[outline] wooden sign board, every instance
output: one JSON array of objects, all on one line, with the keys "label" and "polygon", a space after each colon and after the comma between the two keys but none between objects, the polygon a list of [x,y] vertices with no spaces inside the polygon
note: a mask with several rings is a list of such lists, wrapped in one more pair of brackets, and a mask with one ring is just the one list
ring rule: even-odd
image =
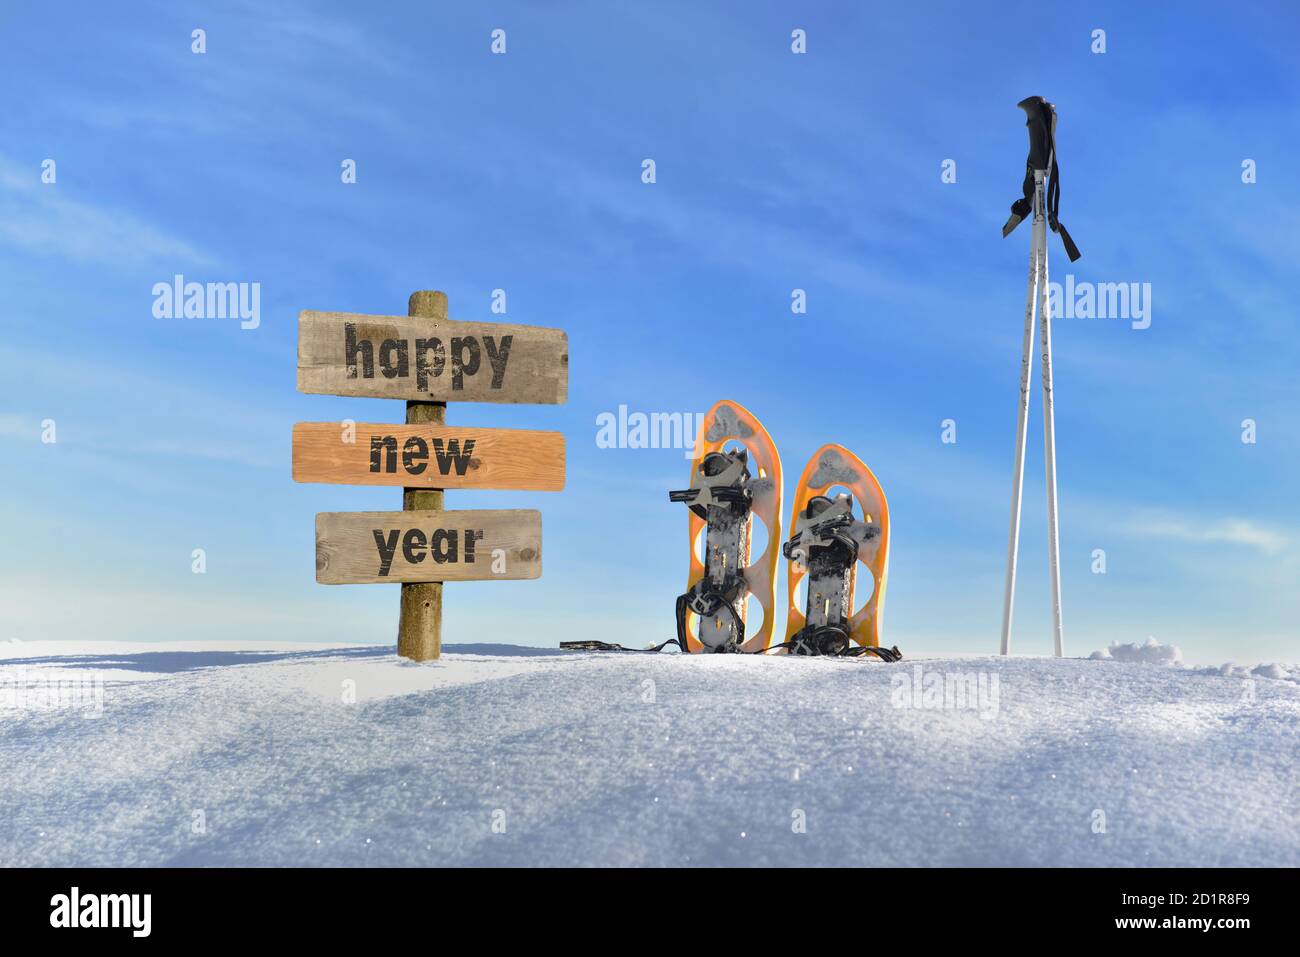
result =
[{"label": "wooden sign board", "polygon": [[441,319],[304,311],[299,316],[298,359],[298,389],[305,393],[433,401],[464,401],[557,404],[567,400],[568,366],[568,336],[561,330],[512,324],[464,322]]},{"label": "wooden sign board", "polygon": [[535,510],[425,510],[421,511],[319,513],[316,518],[317,583],[326,584],[537,579],[541,574],[541,514]]},{"label": "wooden sign board", "polygon": [[300,482],[440,488],[522,489],[548,491],[563,490],[565,474],[564,436],[557,432],[437,426],[318,422],[295,424],[293,431],[293,480]]}]

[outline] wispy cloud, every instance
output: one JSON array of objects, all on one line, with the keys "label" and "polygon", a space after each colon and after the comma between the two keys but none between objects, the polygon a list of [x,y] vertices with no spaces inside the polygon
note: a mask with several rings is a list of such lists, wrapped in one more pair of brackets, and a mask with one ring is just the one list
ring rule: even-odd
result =
[{"label": "wispy cloud", "polygon": [[39,436],[39,419],[12,413],[0,414],[0,437],[9,438],[35,438]]},{"label": "wispy cloud", "polygon": [[[104,363],[35,350],[23,350],[23,372],[10,383],[58,408],[75,408],[77,413],[57,414],[59,447],[73,453],[98,457],[83,464],[97,475],[115,476],[126,482],[137,472],[145,487],[152,488],[163,478],[157,470],[138,468],[137,456],[155,456],[165,459],[218,462],[261,468],[284,468],[289,416],[263,402],[260,394],[247,386],[235,396],[223,396],[185,379],[158,374],[147,363]],[[0,442],[40,443],[43,415],[31,412],[0,412]],[[19,361],[20,352],[0,347],[0,363]],[[133,397],[105,405],[96,398],[107,393]],[[154,426],[146,431],[130,424],[147,418]]]},{"label": "wispy cloud", "polygon": [[22,168],[0,156],[0,243],[42,253],[60,256],[75,262],[134,263],[162,260],[183,260],[199,264],[211,264],[211,258],[189,243],[123,211],[69,199],[61,194],[59,186],[41,184],[37,170]]},{"label": "wispy cloud", "polygon": [[1161,517],[1151,517],[1141,518],[1128,529],[1137,535],[1197,543],[1238,545],[1257,549],[1275,554],[1285,549],[1290,544],[1290,537],[1281,531],[1247,519],[1235,518],[1209,519],[1199,522],[1167,516]]}]

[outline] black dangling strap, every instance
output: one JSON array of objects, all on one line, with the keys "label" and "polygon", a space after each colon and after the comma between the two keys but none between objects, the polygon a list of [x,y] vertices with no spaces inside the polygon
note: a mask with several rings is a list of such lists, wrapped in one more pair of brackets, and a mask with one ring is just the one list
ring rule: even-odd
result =
[{"label": "black dangling strap", "polygon": [[1051,230],[1060,235],[1068,257],[1071,262],[1075,262],[1081,257],[1081,253],[1065,228],[1058,220],[1060,198],[1059,167],[1056,159],[1054,135],[1051,142],[1052,162],[1047,203],[1048,207],[1048,219]]}]

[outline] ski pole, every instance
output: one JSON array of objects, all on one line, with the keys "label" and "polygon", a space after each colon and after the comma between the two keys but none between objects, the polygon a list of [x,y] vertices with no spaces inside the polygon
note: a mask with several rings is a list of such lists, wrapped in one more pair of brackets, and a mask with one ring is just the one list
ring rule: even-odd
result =
[{"label": "ski pole", "polygon": [[1042,313],[1040,348],[1044,419],[1044,451],[1046,478],[1049,562],[1053,624],[1054,655],[1063,656],[1063,632],[1059,561],[1059,526],[1054,433],[1054,395],[1051,354],[1051,323],[1048,275],[1047,227],[1060,235],[1070,261],[1080,258],[1079,250],[1058,218],[1060,189],[1055,146],[1056,114],[1054,106],[1041,97],[1028,97],[1017,105],[1026,112],[1030,147],[1023,186],[1023,197],[1012,204],[1010,217],[1002,229],[1004,238],[1032,211],[1031,249],[1023,343],[1015,459],[1000,649],[1002,655],[1009,655],[1017,566],[1030,379],[1030,357],[1038,308]]}]

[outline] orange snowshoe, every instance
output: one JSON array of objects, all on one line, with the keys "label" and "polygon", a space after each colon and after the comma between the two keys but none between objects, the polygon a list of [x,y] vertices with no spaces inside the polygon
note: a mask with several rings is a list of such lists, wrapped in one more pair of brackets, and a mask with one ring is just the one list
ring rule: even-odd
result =
[{"label": "orange snowshoe", "polygon": [[[677,644],[688,652],[762,652],[771,645],[775,616],[775,591],[782,496],[781,462],[772,439],[755,417],[737,403],[721,400],[704,416],[691,469],[691,488],[670,492],[670,500],[689,505],[690,568],[686,592],[676,602]],[[767,544],[761,556],[750,556],[755,518],[766,525]],[[763,627],[753,630],[746,616],[751,596],[762,607]]]},{"label": "orange snowshoe", "polygon": [[[786,640],[781,646],[791,655],[872,655],[892,662],[902,657],[897,650],[879,647],[887,576],[889,540],[888,507],[883,490],[868,466],[841,445],[827,444],[817,451],[803,472],[794,499],[791,516],[792,537],[782,547],[788,561],[788,606]],[[867,567],[872,593],[861,609],[854,613],[859,563]],[[802,609],[798,604],[800,584],[807,585]],[[831,490],[841,487],[848,491],[830,496]]]}]

